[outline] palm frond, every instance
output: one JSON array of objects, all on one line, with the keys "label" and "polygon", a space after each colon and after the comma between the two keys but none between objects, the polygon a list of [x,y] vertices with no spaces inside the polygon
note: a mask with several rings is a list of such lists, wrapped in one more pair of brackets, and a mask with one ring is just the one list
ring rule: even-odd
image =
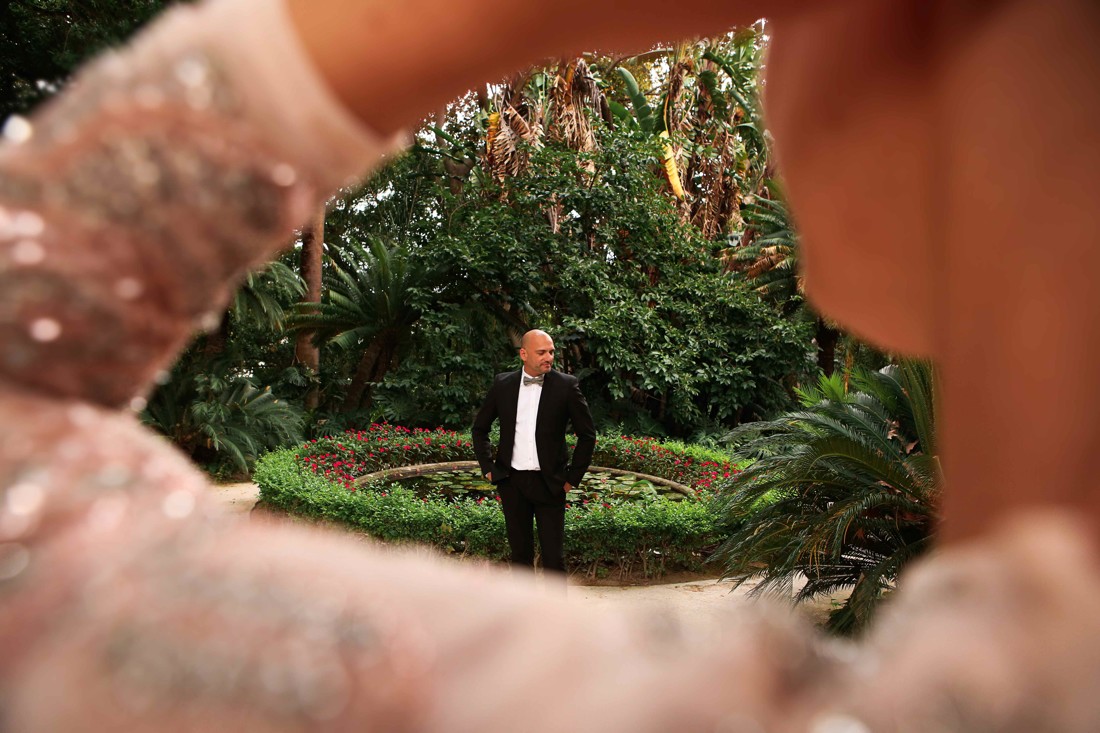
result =
[{"label": "palm frond", "polygon": [[743,426],[729,434],[738,458],[754,461],[720,488],[717,506],[734,530],[714,554],[724,566],[724,573],[739,583],[758,580],[754,593],[789,592],[798,577],[807,581],[794,598],[803,600],[844,589],[852,590],[844,604],[830,619],[830,628],[848,633],[859,629],[872,617],[875,605],[890,591],[904,565],[927,550],[932,538],[941,483],[938,458],[925,448],[934,444],[934,374],[927,364],[904,362],[875,373],[855,375],[856,392],[846,393],[838,376],[799,391],[804,407],[770,421]]}]

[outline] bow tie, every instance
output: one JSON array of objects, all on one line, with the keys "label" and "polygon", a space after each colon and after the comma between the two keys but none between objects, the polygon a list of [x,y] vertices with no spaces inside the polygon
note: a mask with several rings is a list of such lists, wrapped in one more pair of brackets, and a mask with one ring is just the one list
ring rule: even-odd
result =
[{"label": "bow tie", "polygon": [[525,375],[523,377],[523,386],[527,386],[532,384],[536,384],[541,386],[544,382],[545,374],[534,377],[529,377]]}]

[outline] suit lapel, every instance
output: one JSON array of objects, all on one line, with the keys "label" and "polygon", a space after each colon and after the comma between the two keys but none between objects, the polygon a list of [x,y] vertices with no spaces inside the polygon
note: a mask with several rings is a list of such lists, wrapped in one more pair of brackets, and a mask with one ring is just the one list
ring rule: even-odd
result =
[{"label": "suit lapel", "polygon": [[536,429],[541,425],[539,424],[550,408],[546,407],[553,400],[553,393],[557,384],[557,374],[552,370],[545,375],[538,407],[536,415]]},{"label": "suit lapel", "polygon": [[510,426],[510,430],[514,431],[516,422],[518,405],[519,388],[521,375],[521,370],[511,374],[505,381],[505,393],[502,397],[500,412],[502,418],[500,422],[502,427],[506,425]]}]

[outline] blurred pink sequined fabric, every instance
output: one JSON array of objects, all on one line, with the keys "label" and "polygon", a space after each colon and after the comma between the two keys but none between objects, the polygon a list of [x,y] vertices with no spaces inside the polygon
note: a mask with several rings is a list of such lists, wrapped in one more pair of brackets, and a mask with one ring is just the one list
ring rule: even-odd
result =
[{"label": "blurred pink sequined fabric", "polygon": [[0,727],[16,731],[668,731],[860,733],[867,731],[1096,731],[1100,725],[1100,599],[1090,552],[1079,529],[1062,519],[1037,520],[925,565],[891,606],[873,636],[857,645],[825,640],[774,607],[742,608],[706,632],[665,617],[595,615],[519,578],[454,566],[300,528],[230,521],[208,508],[204,478],[164,441],[140,427],[132,412],[193,332],[218,315],[237,277],[275,252],[331,192],[363,172],[397,144],[362,131],[316,79],[277,1],[232,0],[172,11],[127,50],[98,59],[34,119],[9,121],[0,158]]}]

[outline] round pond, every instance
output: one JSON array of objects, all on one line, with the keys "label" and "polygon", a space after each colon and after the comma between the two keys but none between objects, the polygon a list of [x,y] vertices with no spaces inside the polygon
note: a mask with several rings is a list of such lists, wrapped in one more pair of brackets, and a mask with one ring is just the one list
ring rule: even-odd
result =
[{"label": "round pond", "polygon": [[[596,470],[587,472],[581,485],[568,493],[567,500],[571,505],[607,501],[612,498],[623,500],[636,500],[660,497],[675,501],[688,499],[686,495],[670,487],[654,483],[637,475]],[[497,490],[475,470],[463,470],[431,473],[398,480],[393,484],[413,490],[421,498],[444,497],[453,500],[464,498],[494,498]]]}]

